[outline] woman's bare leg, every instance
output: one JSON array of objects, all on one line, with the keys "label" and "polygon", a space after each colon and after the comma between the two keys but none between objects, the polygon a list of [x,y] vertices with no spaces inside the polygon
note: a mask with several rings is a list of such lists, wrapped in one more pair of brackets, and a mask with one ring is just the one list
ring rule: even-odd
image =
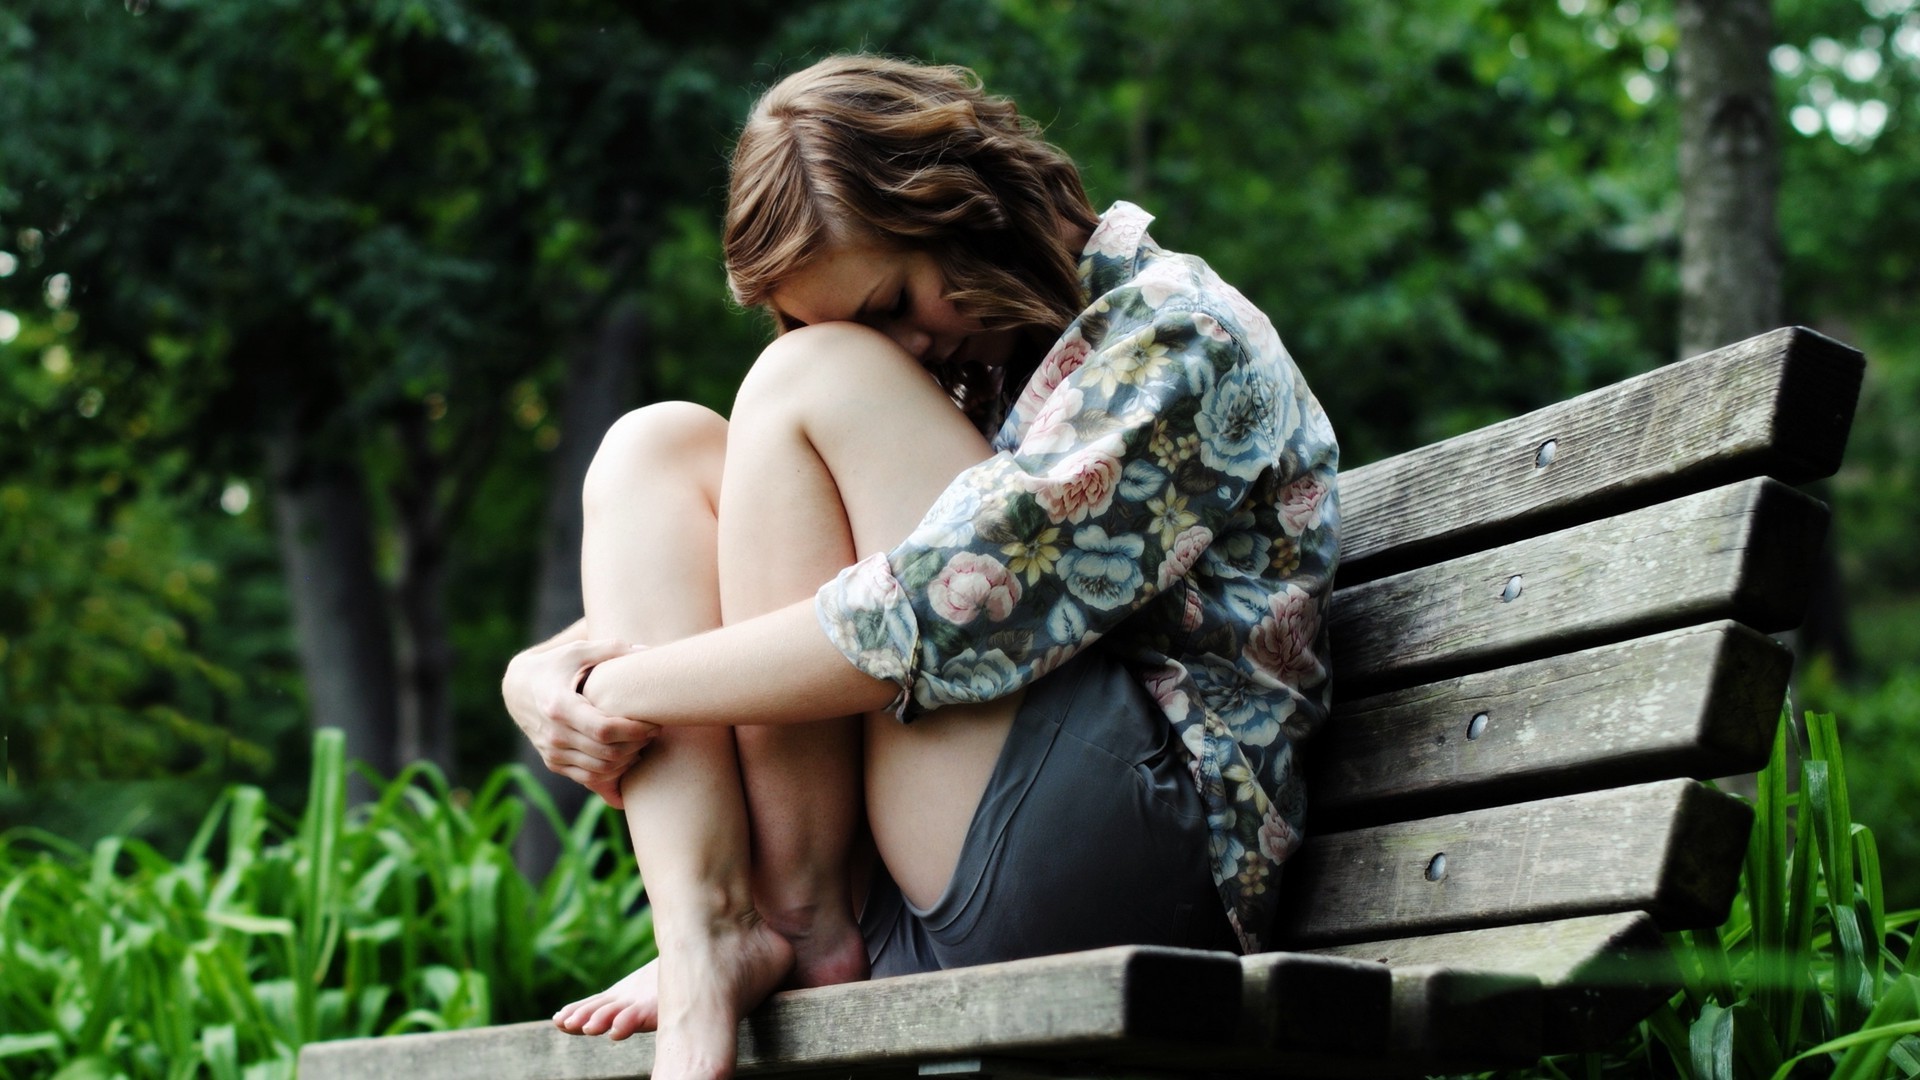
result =
[{"label": "woman's bare leg", "polygon": [[[621,783],[636,858],[644,871],[662,958],[657,972],[637,973],[610,990],[563,1009],[555,1020],[568,1030],[624,1037],[660,1019],[663,1029],[656,1051],[656,1077],[725,1076],[733,1066],[735,1024],[742,1009],[766,995],[792,966],[791,947],[760,920],[751,898],[748,822],[731,731],[725,728],[664,729]],[[716,509],[727,430],[724,421],[705,409],[676,403],[630,413],[606,438],[587,478],[583,584],[589,633],[658,645],[719,626],[716,550]],[[657,974],[660,980],[657,1005],[652,988],[639,985]]]},{"label": "woman's bare leg", "polygon": [[[986,455],[985,443],[910,356],[871,331],[835,325],[790,334],[771,346],[743,387],[727,442],[724,484],[709,475],[712,455],[675,444],[609,457],[599,500],[591,477],[586,565],[590,632],[658,643],[713,626],[715,595],[730,620],[807,595],[857,553],[884,550],[903,538],[956,473]],[[731,1068],[735,1022],[787,969],[787,942],[759,921],[753,889],[799,945],[809,982],[858,977],[866,960],[852,922],[847,850],[860,814],[860,729],[849,722],[826,722],[777,732],[752,728],[741,736],[745,795],[728,729],[665,731],[622,786],[637,851],[653,901],[663,960],[555,1017],[568,1030],[625,1036],[652,1020],[657,976],[661,1068],[671,1075],[719,1075]],[[889,719],[866,737],[885,764],[867,787],[890,820],[875,831],[883,856],[910,898],[927,903],[943,888],[1018,701],[1014,698],[979,707],[943,709],[939,723],[899,730]],[[675,522],[674,536],[656,549],[636,538],[656,536],[660,520]],[[712,522],[716,484],[721,502],[715,541],[688,524]],[[752,837],[748,839],[744,798],[753,800]],[[749,867],[748,842],[762,865]]]},{"label": "woman's bare leg", "polygon": [[[806,328],[779,339],[751,370],[736,400],[720,512],[720,562],[722,607],[729,623],[812,595],[820,585],[859,557],[893,548],[907,536],[957,474],[990,454],[986,442],[914,359],[877,333],[844,324]],[[813,725],[737,728],[754,833],[756,892],[764,914],[797,946],[799,983],[834,982],[865,973],[864,947],[854,925],[847,854],[861,816],[862,741],[866,740],[865,784],[873,830],[889,869],[911,899],[930,905],[950,878],[964,835],[1019,701],[1017,697],[977,707],[945,709],[927,723],[903,727],[889,716],[875,717],[867,733],[859,718]]]}]

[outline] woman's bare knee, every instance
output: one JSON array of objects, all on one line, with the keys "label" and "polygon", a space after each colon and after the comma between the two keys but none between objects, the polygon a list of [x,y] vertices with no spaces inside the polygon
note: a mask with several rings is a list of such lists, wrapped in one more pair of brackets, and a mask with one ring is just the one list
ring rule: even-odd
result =
[{"label": "woman's bare knee", "polygon": [[989,455],[987,442],[943,389],[916,359],[883,334],[855,324],[826,323],[791,331],[771,344],[749,374],[736,401],[732,421],[732,443],[749,475],[756,470],[745,462],[781,460],[777,455],[801,452],[823,465],[857,551],[884,550],[899,542],[958,473]]},{"label": "woman's bare knee", "polygon": [[880,332],[855,323],[825,323],[790,331],[771,342],[750,369],[737,394],[733,412],[736,423],[752,423],[767,412],[791,418],[819,405],[844,408],[849,402],[871,402],[898,407],[902,394],[947,402],[946,393],[912,355]]},{"label": "woman's bare knee", "polygon": [[638,485],[664,480],[694,482],[711,493],[717,490],[725,452],[728,421],[703,406],[687,402],[673,401],[651,404],[627,413],[607,431],[586,475],[583,496],[589,513],[598,505],[626,503],[632,499]]}]

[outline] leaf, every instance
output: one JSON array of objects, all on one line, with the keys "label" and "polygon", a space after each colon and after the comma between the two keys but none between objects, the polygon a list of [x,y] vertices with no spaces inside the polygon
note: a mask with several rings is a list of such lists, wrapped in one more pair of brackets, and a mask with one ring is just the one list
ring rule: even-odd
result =
[{"label": "leaf", "polygon": [[201,1032],[201,1052],[213,1080],[241,1080],[237,1031],[232,1023],[205,1026]]},{"label": "leaf", "polygon": [[107,1058],[91,1056],[74,1059],[51,1076],[50,1080],[114,1080],[118,1072]]},{"label": "leaf", "polygon": [[1716,1004],[1706,1003],[1689,1030],[1690,1059],[1695,1075],[1708,1080],[1733,1080],[1733,1016],[1730,1011]]},{"label": "leaf", "polygon": [[57,1052],[64,1045],[59,1035],[51,1030],[29,1034],[18,1034],[0,1035],[0,1058],[43,1052]]},{"label": "leaf", "polygon": [[242,913],[213,911],[205,914],[209,922],[248,934],[285,936],[291,938],[297,934],[298,928],[292,919],[281,917],[267,917]]}]

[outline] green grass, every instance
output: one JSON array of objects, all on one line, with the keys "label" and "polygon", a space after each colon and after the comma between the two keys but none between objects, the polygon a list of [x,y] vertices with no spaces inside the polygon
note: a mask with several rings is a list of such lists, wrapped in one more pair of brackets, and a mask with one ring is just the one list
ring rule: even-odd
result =
[{"label": "green grass", "polygon": [[[1727,921],[1718,929],[1675,934],[1671,939],[1684,987],[1618,1045],[1603,1052],[1550,1059],[1534,1069],[1493,1075],[1551,1077],[1671,1076],[1689,1080],[1785,1080],[1789,1077],[1831,1077],[1837,1080],[1920,1076],[1920,911],[1887,911],[1879,850],[1872,830],[1854,820],[1836,723],[1831,715],[1809,713],[1802,727],[1783,720],[1770,764],[1759,774],[1756,816],[1739,895]],[[1797,789],[1789,790],[1788,775],[1798,777]]]},{"label": "green grass", "polygon": [[[476,1026],[543,1015],[568,998],[605,985],[652,956],[654,942],[639,880],[613,817],[596,800],[575,822],[564,822],[532,776],[518,766],[499,769],[473,794],[451,790],[437,770],[419,765],[380,785],[378,801],[349,809],[345,804],[346,768],[338,732],[318,733],[307,809],[296,822],[280,819],[256,787],[231,787],[202,822],[182,859],[170,861],[141,841],[110,837],[85,850],[44,832],[18,829],[0,836],[0,1077],[291,1077],[299,1046],[314,1040]],[[536,886],[513,866],[511,846],[531,815],[561,839],[556,870]]]},{"label": "green grass", "polygon": [[[316,737],[312,789],[299,821],[279,821],[258,788],[232,787],[208,815],[180,860],[165,859],[142,841],[108,837],[88,850],[36,831],[0,834],[0,1077],[290,1077],[298,1047],[312,1040],[474,1026],[541,1016],[567,998],[605,985],[653,955],[651,924],[614,816],[596,804],[567,824],[524,769],[502,768],[471,796],[451,790],[437,771],[419,766],[384,784],[375,803],[344,806],[346,770],[337,732]],[[1783,723],[1771,763],[1759,776],[1756,817],[1740,894],[1724,926],[1674,936],[1684,988],[1618,1045],[1602,1053],[1552,1059],[1514,1076],[1672,1076],[1692,1080],[1920,1077],[1920,911],[1888,911],[1876,834],[1856,821],[1834,718],[1810,713],[1803,726]],[[536,886],[513,867],[510,845],[531,816],[562,839],[556,870]]]}]

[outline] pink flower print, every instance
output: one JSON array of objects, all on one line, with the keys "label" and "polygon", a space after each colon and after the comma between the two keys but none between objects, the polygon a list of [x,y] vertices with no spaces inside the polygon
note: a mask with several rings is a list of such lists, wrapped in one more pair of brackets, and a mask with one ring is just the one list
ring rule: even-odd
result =
[{"label": "pink flower print", "polygon": [[842,595],[846,607],[851,610],[885,610],[900,602],[902,591],[885,553],[876,553],[861,560],[843,573]]},{"label": "pink flower print", "polygon": [[1086,645],[1097,639],[1097,635],[1091,635],[1089,640],[1078,645],[1057,645],[1050,648],[1031,664],[1031,678],[1037,680],[1054,671],[1075,655]]},{"label": "pink flower print", "polygon": [[1044,401],[1020,444],[1019,453],[1023,455],[1039,455],[1059,453],[1070,448],[1078,438],[1072,421],[1080,413],[1084,397],[1079,389],[1068,387],[1058,391]]},{"label": "pink flower print", "polygon": [[1067,377],[1080,367],[1091,353],[1091,347],[1077,326],[1062,337],[1043,360],[1027,384],[1015,408],[1021,415],[1034,415]]},{"label": "pink flower print", "polygon": [[1224,343],[1230,341],[1231,337],[1230,333],[1212,316],[1202,312],[1195,312],[1192,316],[1196,329],[1201,335],[1214,341]]},{"label": "pink flower print", "polygon": [[1154,699],[1162,712],[1170,721],[1177,724],[1185,720],[1190,710],[1190,701],[1182,685],[1185,677],[1185,670],[1177,666],[1164,666],[1153,669],[1144,679],[1144,687]]},{"label": "pink flower print", "polygon": [[1269,600],[1270,615],[1263,619],[1250,634],[1244,653],[1258,671],[1296,689],[1317,684],[1324,679],[1326,671],[1313,650],[1321,619],[1313,595],[1289,583]]},{"label": "pink flower print", "polygon": [[1007,618],[1021,594],[1019,582],[1003,564],[989,556],[962,550],[955,554],[928,585],[927,592],[930,605],[939,616],[956,625],[966,625],[984,610],[991,621],[1001,621]]},{"label": "pink flower print", "polygon": [[1181,628],[1189,633],[1200,629],[1204,613],[1202,597],[1198,589],[1189,587],[1185,599],[1181,621]]},{"label": "pink flower print", "polygon": [[1189,771],[1197,789],[1203,788],[1202,779],[1202,758],[1207,753],[1206,744],[1206,733],[1202,724],[1197,723],[1188,726],[1180,732],[1183,745],[1187,752]]},{"label": "pink flower print", "polygon": [[1310,530],[1319,527],[1322,520],[1321,509],[1329,490],[1327,482],[1316,473],[1307,473],[1294,480],[1281,492],[1280,521],[1282,528],[1287,535],[1297,537]]},{"label": "pink flower print", "polygon": [[1180,532],[1167,550],[1156,579],[1156,587],[1161,590],[1168,588],[1174,581],[1184,577],[1207,549],[1213,538],[1211,530],[1203,525],[1193,525]]},{"label": "pink flower print", "polygon": [[1263,338],[1274,334],[1271,321],[1240,292],[1231,286],[1223,286],[1222,293],[1225,299],[1227,314],[1238,322],[1245,333],[1254,338]]},{"label": "pink flower print", "polygon": [[1283,817],[1277,804],[1269,804],[1258,832],[1258,843],[1261,853],[1274,863],[1282,862],[1290,856],[1300,843],[1300,836]]},{"label": "pink flower print", "polygon": [[1137,252],[1151,216],[1136,207],[1116,206],[1105,215],[1089,239],[1086,252],[1114,258],[1132,258]]},{"label": "pink flower print", "polygon": [[1227,913],[1230,926],[1241,945],[1243,952],[1251,954],[1262,951],[1262,940],[1259,935],[1250,933],[1245,929],[1237,909],[1229,909]]},{"label": "pink flower print", "polygon": [[1037,502],[1055,524],[1065,521],[1077,522],[1105,513],[1110,506],[1123,470],[1119,452],[1124,448],[1118,436],[1109,436],[1070,455],[1058,463],[1043,476],[1029,480]]},{"label": "pink flower print", "polygon": [[1157,309],[1165,305],[1168,300],[1188,289],[1190,285],[1190,278],[1177,263],[1167,260],[1161,260],[1155,262],[1134,279],[1142,300],[1148,308]]}]

